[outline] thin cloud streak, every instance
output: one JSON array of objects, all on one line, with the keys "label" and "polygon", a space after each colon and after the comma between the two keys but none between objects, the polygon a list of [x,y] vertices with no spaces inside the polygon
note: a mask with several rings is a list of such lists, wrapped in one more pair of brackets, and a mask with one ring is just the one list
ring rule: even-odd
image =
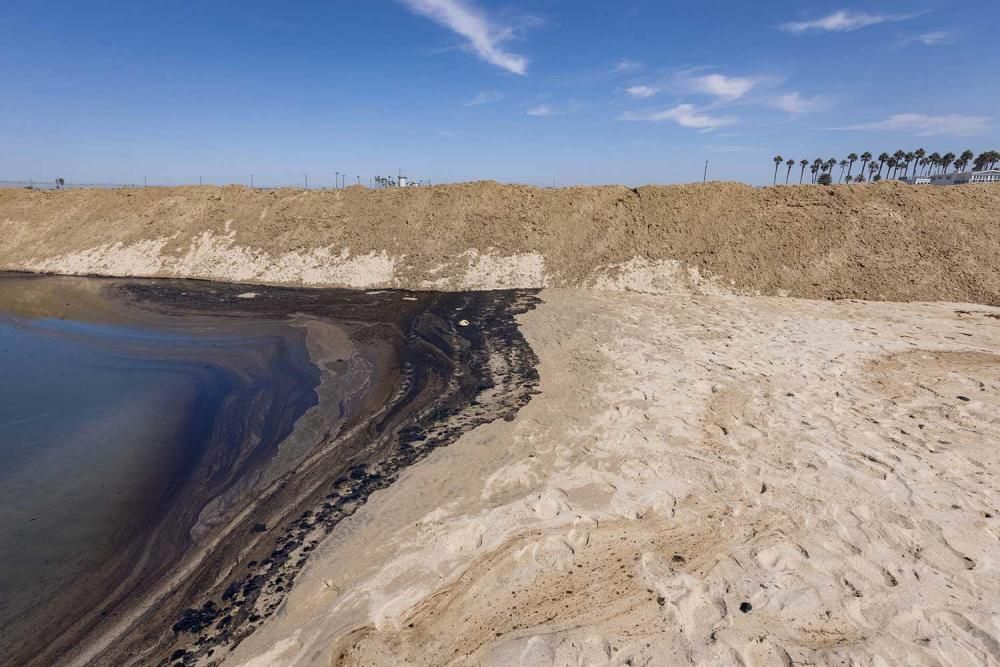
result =
[{"label": "thin cloud streak", "polygon": [[659,89],[653,87],[641,85],[625,88],[625,92],[630,96],[637,99],[643,99],[651,97],[655,95],[659,92]]},{"label": "thin cloud streak", "polygon": [[933,31],[916,36],[916,41],[917,41],[926,46],[937,46],[950,44],[955,41],[955,34],[947,31]]},{"label": "thin cloud streak", "polygon": [[515,32],[514,28],[493,23],[484,12],[467,0],[400,0],[412,12],[430,19],[466,39],[468,48],[475,52],[484,61],[515,74],[522,75],[527,73],[528,61],[526,57],[505,51],[501,45],[513,37]]},{"label": "thin cloud streak", "polygon": [[564,115],[573,114],[579,111],[584,105],[580,102],[574,99],[569,99],[559,104],[545,103],[539,103],[527,109],[526,114],[530,116],[537,117],[559,116]]},{"label": "thin cloud streak", "polygon": [[607,78],[616,76],[636,73],[644,69],[643,63],[623,58],[609,66],[605,66],[576,74],[564,78],[559,82],[564,85],[575,85],[591,83]]},{"label": "thin cloud streak", "polygon": [[804,97],[798,92],[794,91],[778,96],[772,100],[772,106],[794,116],[800,115],[806,113],[816,112],[826,110],[830,106],[829,101],[826,97],[818,95],[811,97]]},{"label": "thin cloud streak", "polygon": [[699,130],[704,132],[711,131],[720,127],[734,123],[738,120],[733,117],[720,117],[710,115],[698,110],[693,104],[679,104],[670,108],[659,110],[636,112],[625,112],[617,118],[624,121],[664,122],[669,121],[674,122],[681,126]]},{"label": "thin cloud streak", "polygon": [[504,99],[504,95],[497,91],[485,91],[479,93],[471,100],[465,103],[463,106],[472,107],[493,103]]},{"label": "thin cloud streak", "polygon": [[530,108],[526,113],[530,116],[542,117],[555,115],[555,112],[550,105],[543,104]]},{"label": "thin cloud streak", "polygon": [[990,129],[990,118],[982,116],[970,116],[959,114],[951,114],[936,116],[912,113],[905,113],[893,115],[882,121],[843,127],[826,128],[838,131],[879,130],[908,132],[918,136],[969,136],[987,133]]},{"label": "thin cloud streak", "polygon": [[838,10],[826,16],[814,20],[785,22],[778,27],[782,30],[794,34],[799,34],[829,32],[846,32],[884,23],[901,21],[913,18],[916,14],[898,15],[872,14],[865,12],[855,12],[848,10]]},{"label": "thin cloud streak", "polygon": [[643,69],[643,64],[639,62],[621,58],[609,72],[614,74],[635,72]]}]

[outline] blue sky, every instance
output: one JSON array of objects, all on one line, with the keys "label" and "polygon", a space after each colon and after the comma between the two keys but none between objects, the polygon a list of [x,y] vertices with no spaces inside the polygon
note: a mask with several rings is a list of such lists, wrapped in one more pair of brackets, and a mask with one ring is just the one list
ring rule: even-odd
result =
[{"label": "blue sky", "polygon": [[436,182],[492,179],[540,184],[664,183],[700,180],[705,159],[711,178],[770,183],[773,154],[800,159],[923,147],[929,152],[1000,149],[1000,52],[994,47],[1000,2],[922,2],[847,3],[723,0],[701,2],[554,0],[379,0],[282,3],[207,1],[203,2],[6,2],[0,11],[0,179],[65,177],[67,181],[149,183],[246,182],[252,172],[258,185],[295,184],[308,172],[311,186],[332,185],[335,171],[349,172],[351,181],[402,169],[413,178]]}]

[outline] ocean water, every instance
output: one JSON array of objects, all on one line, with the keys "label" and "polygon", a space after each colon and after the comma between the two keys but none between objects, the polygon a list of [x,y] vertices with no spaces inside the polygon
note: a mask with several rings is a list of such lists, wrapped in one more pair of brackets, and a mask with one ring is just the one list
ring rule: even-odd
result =
[{"label": "ocean water", "polygon": [[[134,551],[171,511],[176,517],[179,504],[218,493],[230,479],[217,461],[235,460],[248,442],[281,441],[294,419],[313,403],[315,379],[305,370],[309,359],[304,349],[293,349],[295,337],[279,336],[241,322],[239,327],[136,326],[49,317],[25,317],[0,308],[0,629],[27,619],[30,612],[72,588],[86,588],[88,578],[126,548]],[[264,427],[253,434],[232,417],[257,404]],[[262,394],[278,397],[259,406]],[[183,536],[184,524],[170,527]],[[195,517],[199,508],[194,506],[186,515]],[[297,364],[282,363],[291,354]],[[219,448],[233,451],[220,457]],[[205,460],[211,448],[214,459]]]}]

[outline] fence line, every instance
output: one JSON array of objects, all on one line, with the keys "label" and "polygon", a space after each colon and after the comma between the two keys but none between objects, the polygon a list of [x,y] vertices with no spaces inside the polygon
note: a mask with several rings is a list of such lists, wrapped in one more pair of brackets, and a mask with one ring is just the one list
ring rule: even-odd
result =
[{"label": "fence line", "polygon": [[[45,190],[59,189],[54,181],[34,180],[30,179],[28,180],[0,180],[0,188],[23,188]],[[104,183],[71,183],[67,182],[62,187],[66,189],[94,188],[105,189],[135,188],[142,187],[142,185],[132,184]]]}]

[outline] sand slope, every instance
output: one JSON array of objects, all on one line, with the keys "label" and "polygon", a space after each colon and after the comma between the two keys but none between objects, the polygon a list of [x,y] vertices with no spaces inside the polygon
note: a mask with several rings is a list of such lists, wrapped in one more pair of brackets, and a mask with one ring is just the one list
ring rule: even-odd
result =
[{"label": "sand slope", "polygon": [[0,190],[0,269],[138,276],[198,277],[234,281],[356,287],[401,287],[411,289],[486,289],[502,287],[593,287],[651,292],[727,292],[899,300],[937,300],[1000,303],[1000,186],[917,188],[895,183],[830,187],[797,186],[756,189],[737,184],[549,189],[478,183],[440,187],[371,191],[358,187],[329,192],[292,190],[254,191],[237,186],[51,192]]},{"label": "sand slope", "polygon": [[320,547],[281,613],[228,657],[229,665],[345,664],[708,665],[852,664],[871,665],[980,665],[1000,662],[1000,418],[1000,310],[981,306],[823,302],[769,298],[646,296],[548,289],[541,307],[521,317],[527,338],[540,358],[541,392],[512,421],[485,424],[407,472],[398,484],[378,494]]}]

